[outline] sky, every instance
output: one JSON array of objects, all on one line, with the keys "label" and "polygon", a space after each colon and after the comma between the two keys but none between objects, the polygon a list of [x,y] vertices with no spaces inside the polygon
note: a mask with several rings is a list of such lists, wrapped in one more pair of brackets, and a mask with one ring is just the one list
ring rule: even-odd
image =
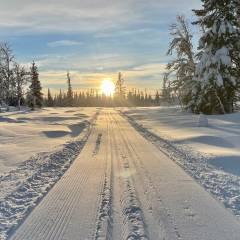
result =
[{"label": "sky", "polygon": [[[165,71],[165,66],[169,59],[166,53],[169,42],[169,25],[174,23],[177,14],[185,15],[190,22],[194,19],[192,9],[197,9],[201,7],[201,0],[73,0],[0,0],[0,42],[8,41],[12,47],[17,61],[27,65],[35,60],[39,68],[40,78],[44,89],[49,88],[53,91],[66,88],[66,72],[70,70],[73,88],[76,90],[95,88],[99,88],[103,80],[111,78],[116,81],[118,72],[122,71],[127,88],[137,88],[151,90],[161,88],[162,80]],[[197,30],[193,29],[194,36],[198,34]]]}]

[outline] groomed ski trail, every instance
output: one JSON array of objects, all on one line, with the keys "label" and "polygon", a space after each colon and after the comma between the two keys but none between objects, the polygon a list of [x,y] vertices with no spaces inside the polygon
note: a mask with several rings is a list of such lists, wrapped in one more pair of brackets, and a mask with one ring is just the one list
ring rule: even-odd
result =
[{"label": "groomed ski trail", "polygon": [[64,175],[36,207],[18,229],[8,238],[12,240],[91,240],[111,240],[195,240],[238,240],[240,235],[240,225],[237,219],[229,212],[176,164],[152,144],[145,139],[114,109],[103,109],[100,113],[83,150]]}]

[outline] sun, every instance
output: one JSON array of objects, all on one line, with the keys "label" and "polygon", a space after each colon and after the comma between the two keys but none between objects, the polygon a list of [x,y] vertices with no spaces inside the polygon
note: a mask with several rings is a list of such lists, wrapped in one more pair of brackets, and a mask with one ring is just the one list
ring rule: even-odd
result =
[{"label": "sun", "polygon": [[114,94],[115,90],[115,85],[112,80],[108,79],[104,79],[101,85],[101,89],[102,93],[106,95],[106,96],[110,96]]}]

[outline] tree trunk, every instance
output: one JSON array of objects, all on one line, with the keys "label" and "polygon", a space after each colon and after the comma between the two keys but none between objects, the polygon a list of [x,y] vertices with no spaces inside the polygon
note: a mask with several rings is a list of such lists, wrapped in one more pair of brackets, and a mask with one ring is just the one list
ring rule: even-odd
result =
[{"label": "tree trunk", "polygon": [[20,112],[21,108],[21,100],[22,99],[18,98],[18,109]]},{"label": "tree trunk", "polygon": [[33,96],[33,101],[32,110],[35,110],[36,102],[36,96]]}]

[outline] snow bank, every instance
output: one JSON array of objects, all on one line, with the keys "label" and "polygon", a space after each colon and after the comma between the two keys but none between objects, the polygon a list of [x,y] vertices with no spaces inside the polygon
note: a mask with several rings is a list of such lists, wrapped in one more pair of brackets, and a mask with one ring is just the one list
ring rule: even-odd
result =
[{"label": "snow bank", "polygon": [[[228,115],[212,116],[201,116],[183,112],[177,107],[159,107],[155,108],[140,108],[124,109],[124,113],[129,119],[132,124],[143,136],[147,138],[168,155],[188,172],[210,192],[224,204],[227,208],[231,209],[236,216],[240,216],[240,128],[239,124],[240,120],[240,113],[236,113]],[[198,126],[201,122],[201,127]]]}]

